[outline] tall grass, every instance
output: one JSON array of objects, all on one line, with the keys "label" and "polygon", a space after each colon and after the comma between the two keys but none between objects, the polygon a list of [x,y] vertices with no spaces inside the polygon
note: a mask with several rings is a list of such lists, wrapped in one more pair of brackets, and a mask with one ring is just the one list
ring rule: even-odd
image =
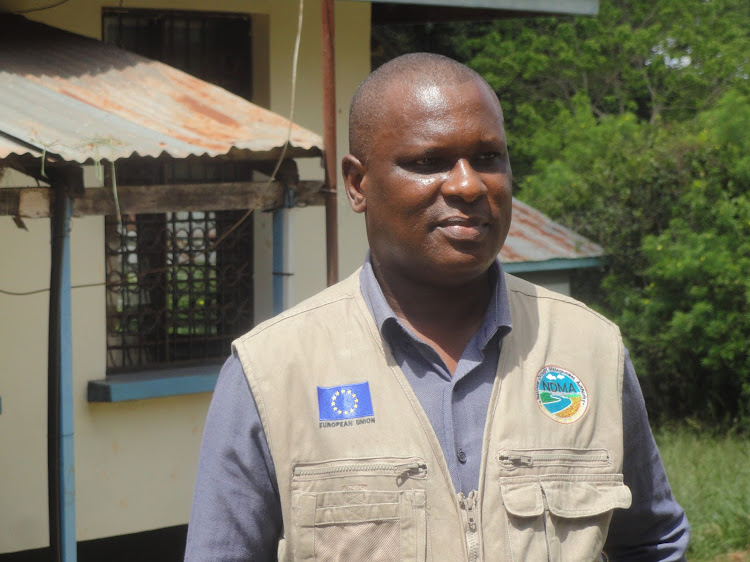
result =
[{"label": "tall grass", "polygon": [[[745,552],[750,550],[750,437],[731,434],[718,435],[686,426],[656,430],[655,435],[674,495],[686,511],[691,527],[691,543],[687,558],[692,562],[712,561],[718,559],[729,560],[721,556],[731,552]],[[746,555],[736,555],[735,560],[750,560]]]}]

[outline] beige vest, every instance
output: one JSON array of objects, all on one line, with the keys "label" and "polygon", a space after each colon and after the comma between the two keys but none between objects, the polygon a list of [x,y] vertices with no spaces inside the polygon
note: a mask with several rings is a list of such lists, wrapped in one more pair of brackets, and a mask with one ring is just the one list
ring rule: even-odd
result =
[{"label": "beige vest", "polygon": [[[381,337],[360,293],[358,273],[260,326],[234,343],[256,401],[274,462],[282,506],[284,533],[279,545],[279,560],[320,561],[515,561],[562,560],[577,562],[599,559],[613,510],[630,506],[630,492],[622,481],[623,446],[621,401],[623,350],[618,328],[580,303],[507,275],[513,329],[503,342],[485,428],[479,489],[468,497],[456,493],[438,439],[410,386]],[[373,415],[359,416],[359,401],[346,394],[347,385],[368,383]],[[319,402],[318,388],[341,387],[341,395]],[[320,421],[334,411],[343,417],[336,421]],[[548,411],[567,405],[556,414]]]}]

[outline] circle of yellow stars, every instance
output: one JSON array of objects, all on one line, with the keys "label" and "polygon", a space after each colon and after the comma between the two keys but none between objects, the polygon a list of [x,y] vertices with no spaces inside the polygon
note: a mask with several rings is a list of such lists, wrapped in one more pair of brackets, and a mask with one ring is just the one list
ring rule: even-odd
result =
[{"label": "circle of yellow stars", "polygon": [[[346,391],[343,390],[335,392],[332,397],[331,406],[334,412],[340,415],[350,415],[354,413],[358,406],[358,399],[356,393],[351,392],[351,389],[347,389]],[[345,396],[345,394],[348,398],[353,399],[353,406],[349,409],[343,409],[338,408],[336,404],[339,396]]]}]

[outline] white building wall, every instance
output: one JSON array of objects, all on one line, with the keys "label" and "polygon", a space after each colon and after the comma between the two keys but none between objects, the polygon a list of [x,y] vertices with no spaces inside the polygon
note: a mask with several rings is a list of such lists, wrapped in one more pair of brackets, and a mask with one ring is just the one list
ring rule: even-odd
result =
[{"label": "white building wall", "polygon": [[[47,525],[47,470],[46,451],[47,417],[46,412],[47,390],[47,334],[49,293],[43,292],[23,297],[0,294],[0,397],[3,403],[0,418],[0,537],[0,552],[34,548],[48,544]],[[50,220],[26,220],[27,231],[18,228],[10,217],[0,217],[0,288],[6,291],[25,292],[48,287],[50,278]]]},{"label": "white building wall", "polygon": [[544,287],[552,291],[568,296],[570,296],[570,274],[569,270],[553,270],[551,271],[544,271],[516,273],[514,275],[530,282]]}]

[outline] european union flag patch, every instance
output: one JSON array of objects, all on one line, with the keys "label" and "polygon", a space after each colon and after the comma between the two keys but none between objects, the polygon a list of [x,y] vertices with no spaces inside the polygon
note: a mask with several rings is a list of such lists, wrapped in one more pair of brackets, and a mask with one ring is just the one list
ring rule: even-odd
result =
[{"label": "european union flag patch", "polygon": [[360,418],[374,416],[372,401],[368,382],[331,387],[317,387],[319,411],[319,421],[327,421]]}]

